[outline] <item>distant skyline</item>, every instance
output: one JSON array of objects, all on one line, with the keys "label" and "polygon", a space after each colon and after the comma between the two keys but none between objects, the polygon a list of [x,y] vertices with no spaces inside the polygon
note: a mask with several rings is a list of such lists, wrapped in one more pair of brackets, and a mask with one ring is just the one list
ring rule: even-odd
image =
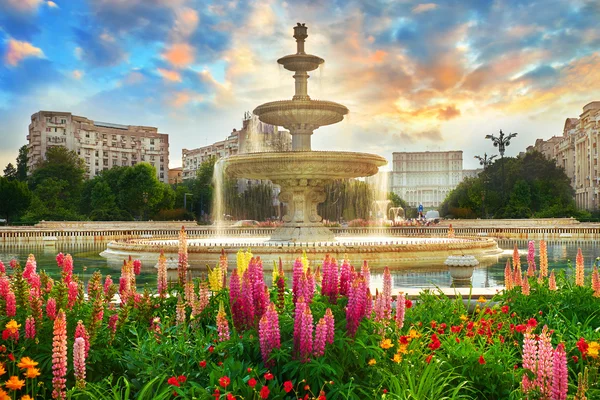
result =
[{"label": "distant skyline", "polygon": [[392,160],[392,152],[463,150],[464,168],[478,168],[474,155],[497,154],[485,135],[500,131],[520,133],[505,153],[512,157],[537,140],[561,134],[566,117],[579,117],[585,104],[600,99],[600,2],[596,0],[487,1],[477,0],[431,2],[367,0],[285,2],[281,1],[117,0],[0,0],[0,169],[16,159],[18,148],[25,143],[31,115],[40,110],[68,111],[94,120],[129,125],[150,125],[170,135],[170,168],[181,166],[181,149],[200,147],[225,138],[234,128],[241,129],[243,114],[264,102],[291,98],[294,90],[293,74],[280,68],[275,60],[296,51],[292,28],[298,21],[308,25],[307,52],[325,58],[325,66],[309,75],[309,93],[313,99],[326,99],[347,105],[351,112],[342,123],[314,131],[313,149],[373,152]]}]

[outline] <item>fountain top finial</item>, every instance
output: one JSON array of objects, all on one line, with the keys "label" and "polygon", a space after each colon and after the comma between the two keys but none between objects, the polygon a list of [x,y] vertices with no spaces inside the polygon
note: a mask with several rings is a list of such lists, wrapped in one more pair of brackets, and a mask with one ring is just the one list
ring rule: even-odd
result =
[{"label": "fountain top finial", "polygon": [[297,45],[297,53],[300,54],[304,54],[304,42],[307,37],[308,37],[307,30],[308,29],[305,25],[305,23],[300,23],[298,22],[296,26],[294,28],[294,33],[293,37],[296,39]]}]

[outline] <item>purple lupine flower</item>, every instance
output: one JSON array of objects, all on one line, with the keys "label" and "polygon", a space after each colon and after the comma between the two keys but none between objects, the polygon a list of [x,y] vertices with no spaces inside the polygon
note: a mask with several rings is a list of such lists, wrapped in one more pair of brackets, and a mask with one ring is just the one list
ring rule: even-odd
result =
[{"label": "purple lupine flower", "polygon": [[564,344],[560,342],[554,352],[552,366],[552,387],[551,400],[567,400],[568,384],[568,375],[566,354]]}]

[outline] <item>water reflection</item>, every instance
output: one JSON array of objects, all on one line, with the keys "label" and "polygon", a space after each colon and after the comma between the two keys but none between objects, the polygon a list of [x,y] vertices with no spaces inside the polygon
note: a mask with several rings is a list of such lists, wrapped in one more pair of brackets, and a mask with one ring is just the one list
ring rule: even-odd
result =
[{"label": "water reflection", "polygon": [[[69,253],[74,257],[74,272],[87,281],[95,270],[100,270],[104,275],[111,274],[116,282],[120,272],[120,264],[110,265],[98,254],[106,248],[105,244],[84,243],[76,244],[58,244],[54,247],[28,244],[24,245],[0,245],[0,260],[7,264],[10,259],[16,258],[23,264],[29,253],[36,255],[38,270],[45,270],[52,276],[59,277],[60,273],[55,261],[55,256],[58,252]],[[395,266],[392,259],[388,263],[392,276],[392,286],[395,291],[410,287],[424,288],[429,287],[451,287],[452,281],[449,274],[444,266],[420,266],[416,268],[408,268],[404,266]],[[506,251],[499,255],[480,260],[482,265],[473,272],[472,287],[499,287],[503,285],[504,277],[504,267],[507,259],[512,257],[512,249],[516,242],[521,255],[522,263],[526,264],[528,242],[524,240],[515,241],[509,240],[499,240],[498,245]],[[578,247],[581,247],[585,260],[586,273],[590,273],[595,259],[600,255],[600,246],[594,241],[555,241],[548,243],[549,268],[556,272],[564,270],[570,277],[575,271],[568,268],[568,259],[574,263]],[[156,266],[143,264],[141,276],[136,280],[141,287],[145,284],[156,285]],[[371,281],[372,293],[383,287],[382,270],[386,263],[372,264]],[[192,265],[194,277],[206,276],[206,266],[202,265]],[[264,269],[269,280],[272,262],[264,262]],[[176,271],[169,271],[169,279],[176,280]],[[351,260],[354,266],[361,266],[360,260]],[[285,265],[286,270],[291,272],[291,265]],[[536,248],[536,263],[539,253],[539,249]]]}]

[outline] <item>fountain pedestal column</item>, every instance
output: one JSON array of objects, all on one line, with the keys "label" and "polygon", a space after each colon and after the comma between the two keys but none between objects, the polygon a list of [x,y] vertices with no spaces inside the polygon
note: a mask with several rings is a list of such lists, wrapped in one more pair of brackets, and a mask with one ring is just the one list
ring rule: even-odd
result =
[{"label": "fountain pedestal column", "polygon": [[326,200],[326,196],[324,188],[326,181],[321,179],[289,179],[285,180],[277,181],[272,182],[282,187],[279,196],[279,200],[286,204],[286,213],[283,217],[284,224],[274,232],[270,239],[272,241],[295,241],[302,242],[331,241],[335,239],[333,233],[322,224],[322,217],[318,215],[317,206]]}]

